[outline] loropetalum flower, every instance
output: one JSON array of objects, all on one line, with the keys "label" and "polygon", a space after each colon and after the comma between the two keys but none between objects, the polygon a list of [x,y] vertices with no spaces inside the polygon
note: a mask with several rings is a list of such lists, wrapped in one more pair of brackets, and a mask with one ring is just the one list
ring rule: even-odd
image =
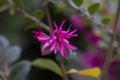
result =
[{"label": "loropetalum flower", "polygon": [[86,32],[87,30],[87,28],[82,19],[79,15],[75,14],[74,13],[71,17],[71,21],[73,25],[74,26],[80,30],[81,31]]},{"label": "loropetalum flower", "polygon": [[[105,55],[106,57],[104,50],[103,49],[96,46],[96,48],[94,47],[92,51],[90,50],[83,52],[82,56],[81,54],[80,62],[83,67],[87,68],[96,67],[97,66],[101,68],[102,70],[104,65],[105,59]],[[108,75],[109,75],[110,79],[107,80],[120,80],[120,61],[114,60],[116,61],[111,61],[111,62]]]},{"label": "loropetalum flower", "polygon": [[60,54],[60,55],[64,57],[64,56],[68,56],[71,52],[72,50],[76,50],[77,48],[73,45],[70,44],[68,40],[69,39],[72,37],[77,37],[78,35],[74,33],[77,31],[76,29],[70,32],[70,30],[71,24],[66,32],[65,30],[62,30],[62,28],[65,22],[65,21],[64,19],[60,25],[60,26],[59,28],[55,21],[54,24],[53,22],[55,29],[56,30],[53,30],[49,29],[49,34],[51,35],[46,35],[46,34],[40,31],[41,32],[34,31],[35,37],[35,38],[39,39],[37,40],[43,44],[41,47],[42,55],[44,55],[48,54],[53,51],[55,55],[58,51]]},{"label": "loropetalum flower", "polygon": [[90,42],[91,44],[96,45],[100,40],[100,36],[96,35],[95,33],[89,32],[85,34],[84,37],[84,38]]}]

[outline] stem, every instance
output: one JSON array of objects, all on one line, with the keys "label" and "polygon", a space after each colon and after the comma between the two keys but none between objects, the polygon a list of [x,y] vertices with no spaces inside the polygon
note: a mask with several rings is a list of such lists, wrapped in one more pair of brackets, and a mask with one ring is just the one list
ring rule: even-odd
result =
[{"label": "stem", "polygon": [[43,0],[43,6],[46,16],[48,23],[48,24],[52,29],[52,22],[50,14],[48,7],[48,0]]},{"label": "stem", "polygon": [[32,20],[37,23],[40,27],[41,28],[45,28],[43,29],[48,30],[49,26],[48,26],[45,24],[40,20],[39,20],[33,16],[29,14],[23,10],[21,9],[17,9],[17,11],[21,13],[26,17]]},{"label": "stem", "polygon": [[2,80],[6,80],[6,79],[9,75],[9,70],[8,65],[4,60],[2,56],[0,54],[0,64],[1,64],[4,71],[3,73],[0,73],[0,78],[2,78]]},{"label": "stem", "polygon": [[63,76],[64,74],[63,80],[69,80],[66,73],[65,67],[63,62],[60,62],[60,65],[63,72]]},{"label": "stem", "polygon": [[118,6],[117,10],[114,24],[113,29],[113,34],[111,34],[111,38],[109,48],[107,53],[105,62],[102,75],[101,80],[105,80],[108,72],[109,71],[110,63],[111,61],[114,48],[114,41],[116,37],[117,29],[117,25],[119,17],[120,11],[120,0],[118,0]]},{"label": "stem", "polygon": [[100,22],[99,22],[92,18],[94,17],[90,15],[83,12],[79,7],[73,5],[68,1],[70,0],[64,0],[64,1],[70,8],[74,10],[81,15],[83,15],[80,17],[84,17],[92,22],[93,22],[99,26],[100,26],[106,29],[108,32],[113,33],[113,31],[104,25]]}]

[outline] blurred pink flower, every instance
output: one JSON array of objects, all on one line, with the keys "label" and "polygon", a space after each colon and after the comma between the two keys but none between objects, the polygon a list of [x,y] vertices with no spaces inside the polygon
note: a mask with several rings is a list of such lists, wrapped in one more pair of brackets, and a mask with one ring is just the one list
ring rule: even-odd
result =
[{"label": "blurred pink flower", "polygon": [[73,25],[77,28],[82,31],[86,31],[87,29],[83,22],[81,17],[79,15],[75,14],[71,16],[71,21]]},{"label": "blurred pink flower", "polygon": [[113,79],[111,80],[120,80],[120,61],[113,61],[110,66],[109,72],[109,76]]},{"label": "blurred pink flower", "polygon": [[[119,18],[117,25],[117,31],[119,34],[120,28],[120,20]],[[113,30],[113,23],[106,26],[108,27],[108,28],[112,30]]]},{"label": "blurred pink flower", "polygon": [[88,32],[87,34],[86,32],[84,38],[90,42],[92,44],[96,45],[100,40],[100,36],[98,36],[95,34],[91,32]]},{"label": "blurred pink flower", "polygon": [[43,36],[45,34],[41,31],[37,32],[38,31],[33,31],[31,32],[35,34],[34,37],[35,38],[37,38],[39,36]]},{"label": "blurred pink flower", "polygon": [[104,8],[103,11],[104,15],[108,16],[109,14],[110,16],[111,11],[109,6],[108,6]]},{"label": "blurred pink flower", "polygon": [[[55,21],[54,23],[55,29],[53,32],[50,28],[49,31],[50,36],[47,35],[41,32],[33,32],[35,33],[35,37],[37,37],[38,41],[44,44],[42,45],[41,49],[42,53],[43,51],[43,56],[44,55],[48,54],[49,51],[50,52],[54,51],[54,54],[56,54],[58,50],[60,53],[60,54],[62,57],[67,56],[71,53],[72,50],[76,50],[77,48],[69,43],[68,39],[72,37],[76,37],[79,35],[75,34],[76,30],[76,29],[70,32],[70,30],[71,24],[66,32],[65,30],[62,30],[62,28],[65,22],[65,20],[63,20],[62,23],[61,22],[59,29],[58,27]],[[48,51],[47,53],[44,53],[44,52]]]},{"label": "blurred pink flower", "polygon": [[119,32],[120,30],[120,20],[119,18],[118,22],[117,26],[118,24],[118,28],[117,28]]},{"label": "blurred pink flower", "polygon": [[81,60],[80,60],[82,65],[87,68],[90,68],[98,66],[101,68],[103,68],[104,61],[105,59],[105,55],[102,50],[102,49],[97,47],[93,47],[93,49],[91,50],[85,51],[82,53]]},{"label": "blurred pink flower", "polygon": [[[84,52],[83,53],[81,57],[81,61],[80,59],[81,62],[80,62],[83,66],[83,67],[87,68],[96,67],[97,66],[101,68],[102,70],[103,68],[103,67],[105,60],[105,52],[100,48],[96,49],[98,50],[96,54],[96,50],[95,52],[90,50],[89,52],[89,50]],[[119,77],[120,73],[120,61],[115,61],[111,62],[111,63],[109,71],[109,74],[110,80],[120,80],[120,75]]]}]

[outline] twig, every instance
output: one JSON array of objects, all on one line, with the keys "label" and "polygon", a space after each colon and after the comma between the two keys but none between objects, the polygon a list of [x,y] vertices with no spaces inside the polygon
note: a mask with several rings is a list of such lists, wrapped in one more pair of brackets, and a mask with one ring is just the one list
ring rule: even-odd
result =
[{"label": "twig", "polygon": [[117,10],[114,24],[113,29],[113,34],[111,34],[111,38],[109,48],[107,53],[105,62],[102,75],[101,78],[101,80],[105,80],[106,77],[110,66],[110,63],[111,61],[114,48],[114,41],[116,37],[117,28],[118,18],[119,20],[120,8],[120,0],[118,0],[118,6]]},{"label": "twig", "polygon": [[4,60],[2,56],[0,54],[0,64],[1,64],[4,71],[3,73],[0,73],[1,78],[4,80],[6,80],[6,78],[7,78],[9,74],[9,70],[8,65]]},{"label": "twig", "polygon": [[7,80],[7,78],[4,72],[0,71],[0,80]]},{"label": "twig", "polygon": [[60,65],[63,72],[63,77],[64,75],[63,80],[69,80],[66,73],[65,67],[63,62],[60,62]]},{"label": "twig", "polygon": [[110,29],[106,27],[106,26],[99,22],[94,19],[93,16],[90,15],[85,13],[79,8],[76,6],[72,5],[69,1],[70,0],[64,0],[64,1],[67,5],[78,13],[82,15],[82,17],[84,17],[91,21],[92,22],[93,22],[99,26],[103,27],[104,28],[110,32],[111,33],[112,33],[114,32]]},{"label": "twig", "polygon": [[17,9],[17,11],[21,13],[26,17],[34,21],[35,23],[36,21],[36,25],[37,23],[40,27],[41,28],[48,30],[49,26],[48,26],[45,24],[40,20],[39,20],[33,16],[29,14],[23,10],[21,9]]},{"label": "twig", "polygon": [[48,0],[43,0],[43,6],[46,16],[48,23],[48,24],[52,29],[52,22],[50,14],[48,7]]}]

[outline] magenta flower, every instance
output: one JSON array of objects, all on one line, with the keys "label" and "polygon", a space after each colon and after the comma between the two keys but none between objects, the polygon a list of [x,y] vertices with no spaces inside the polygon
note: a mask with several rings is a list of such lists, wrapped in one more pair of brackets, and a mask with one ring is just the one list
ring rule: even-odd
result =
[{"label": "magenta flower", "polygon": [[87,28],[82,19],[79,15],[75,14],[74,13],[71,17],[71,21],[73,25],[74,26],[80,30],[81,31],[86,32]]},{"label": "magenta flower", "polygon": [[84,37],[85,37],[85,39],[89,41],[91,44],[96,45],[100,40],[100,36],[97,36],[96,34],[88,32],[89,33],[86,33]]},{"label": "magenta flower", "polygon": [[63,20],[62,23],[61,22],[59,29],[58,26],[55,21],[54,24],[55,29],[53,32],[50,28],[49,31],[50,36],[49,36],[44,33],[40,32],[35,32],[34,30],[35,36],[38,40],[40,42],[43,44],[41,48],[42,54],[43,55],[45,55],[51,53],[53,51],[55,55],[57,52],[60,52],[60,55],[64,57],[64,56],[68,56],[71,52],[72,50],[76,50],[77,48],[69,43],[68,39],[72,38],[70,37],[75,37],[79,35],[75,34],[76,30],[76,29],[70,32],[70,30],[71,24],[67,31],[63,30],[62,29],[63,26],[65,22],[65,20]]},{"label": "magenta flower", "polygon": [[[106,56],[105,52],[103,51],[105,50],[98,47],[95,48],[92,49],[94,50],[90,50],[83,52],[83,54],[81,56],[80,61],[81,65],[86,68],[96,67],[97,66],[101,68],[102,70],[103,68]],[[111,61],[111,62],[109,70],[109,74],[108,74],[110,78],[110,79],[107,80],[120,80],[120,61],[116,61],[118,60],[114,61]]]}]

